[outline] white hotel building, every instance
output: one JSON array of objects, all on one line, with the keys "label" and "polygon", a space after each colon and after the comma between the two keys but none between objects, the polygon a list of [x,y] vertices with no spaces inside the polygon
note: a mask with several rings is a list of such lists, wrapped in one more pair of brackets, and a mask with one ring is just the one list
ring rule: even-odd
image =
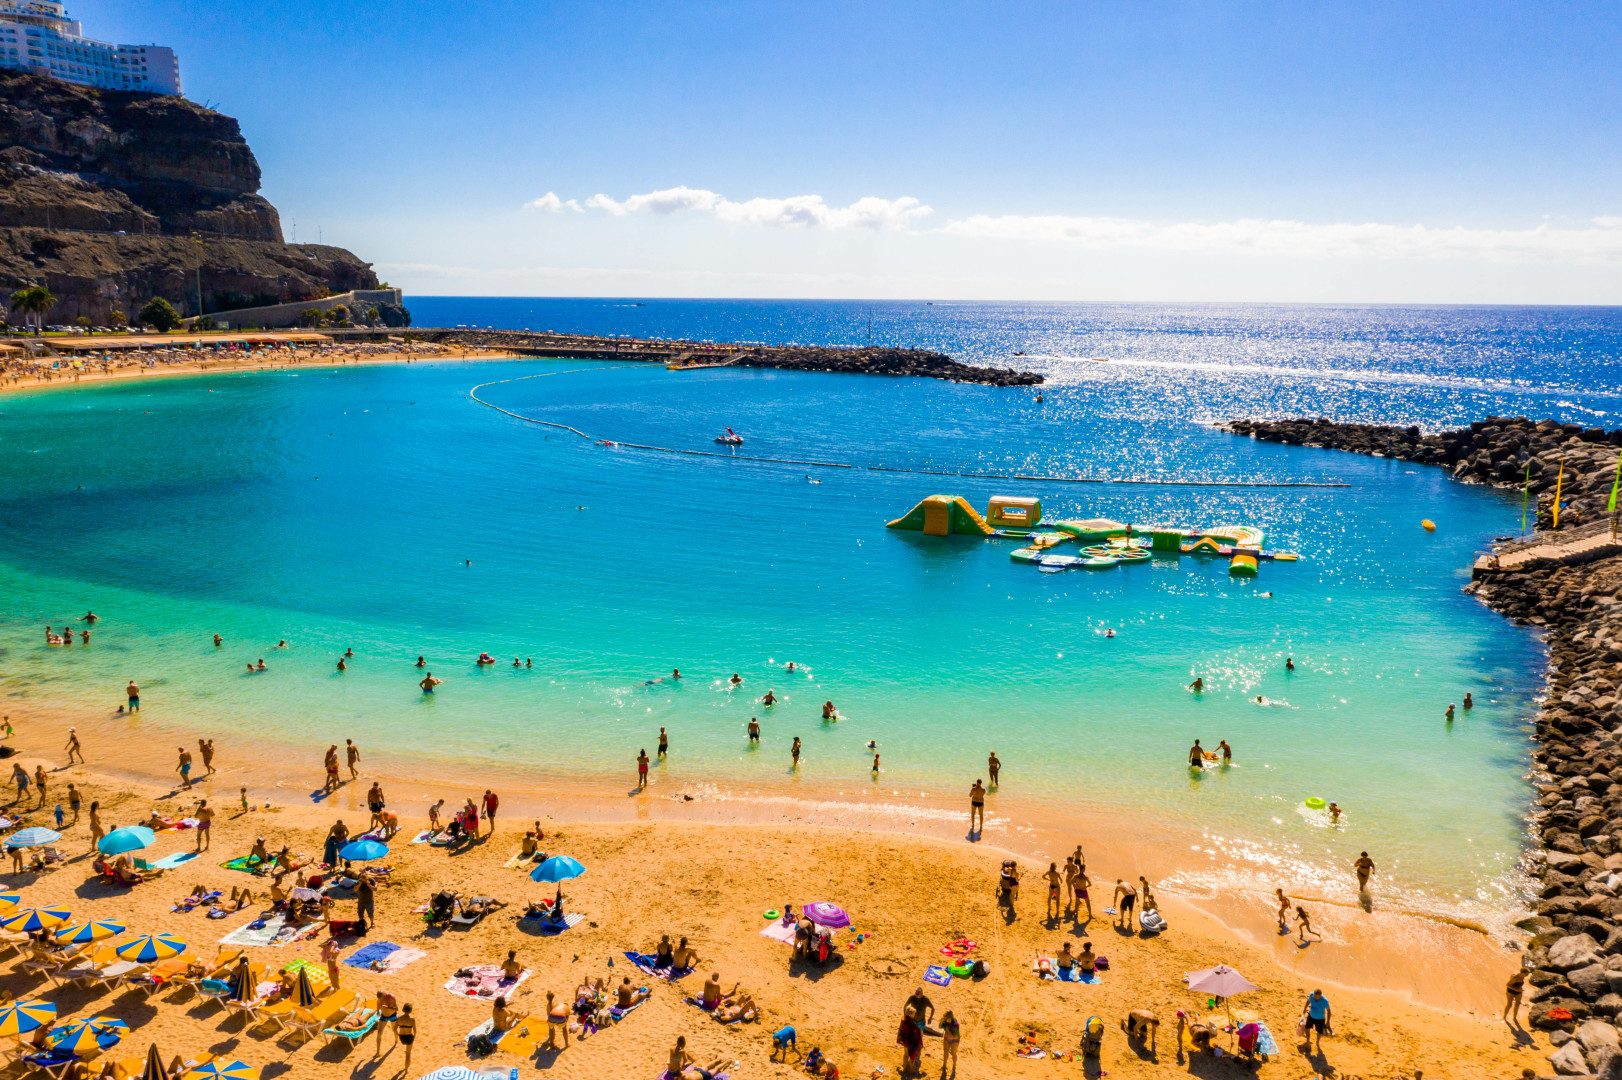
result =
[{"label": "white hotel building", "polygon": [[174,95],[181,94],[178,61],[173,49],[152,45],[115,45],[83,37],[80,23],[68,17],[64,3],[53,0],[0,0],[0,68],[25,70],[100,89],[140,91]]}]

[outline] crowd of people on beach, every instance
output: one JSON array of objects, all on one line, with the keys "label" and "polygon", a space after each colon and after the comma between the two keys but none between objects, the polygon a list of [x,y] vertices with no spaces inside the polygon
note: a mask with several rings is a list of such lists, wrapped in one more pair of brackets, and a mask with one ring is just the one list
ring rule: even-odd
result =
[{"label": "crowd of people on beach", "polygon": [[136,371],[190,370],[225,364],[266,365],[354,362],[375,359],[430,358],[479,352],[480,346],[448,346],[418,341],[338,342],[327,344],[283,342],[272,344],[173,344],[111,349],[101,352],[75,350],[36,356],[6,356],[0,359],[0,385],[45,384],[60,381],[80,381],[86,376],[104,377]]}]

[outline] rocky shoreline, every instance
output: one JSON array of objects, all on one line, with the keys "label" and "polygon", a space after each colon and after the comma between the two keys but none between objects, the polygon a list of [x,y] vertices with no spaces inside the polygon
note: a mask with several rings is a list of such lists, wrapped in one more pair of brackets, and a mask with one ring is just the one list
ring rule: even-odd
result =
[{"label": "rocky shoreline", "polygon": [[695,366],[727,366],[930,378],[997,386],[1036,386],[1046,381],[1042,375],[1032,372],[965,364],[940,353],[926,350],[877,347],[780,346],[712,343],[661,339],[653,340],[557,334],[543,332],[422,328],[412,330],[413,335],[430,341],[502,349],[541,356],[654,362]]},{"label": "rocky shoreline", "polygon": [[[1531,564],[1520,570],[1485,569],[1464,589],[1507,618],[1542,629],[1549,656],[1546,691],[1536,721],[1531,777],[1538,793],[1527,819],[1537,846],[1525,860],[1534,891],[1529,915],[1517,924],[1531,935],[1523,959],[1530,1026],[1551,1033],[1554,1071],[1565,1076],[1598,1073],[1622,1077],[1617,1024],[1622,1012],[1622,663],[1622,557],[1613,556],[1579,566]],[[1622,437],[1622,429],[1612,431],[1517,418],[1490,417],[1460,429],[1424,434],[1418,429],[1312,420],[1234,420],[1222,429],[1264,441],[1337,449],[1444,466],[1459,480],[1517,488],[1526,483],[1539,497],[1539,528],[1549,529],[1559,460],[1565,461],[1560,530],[1604,518]]]}]

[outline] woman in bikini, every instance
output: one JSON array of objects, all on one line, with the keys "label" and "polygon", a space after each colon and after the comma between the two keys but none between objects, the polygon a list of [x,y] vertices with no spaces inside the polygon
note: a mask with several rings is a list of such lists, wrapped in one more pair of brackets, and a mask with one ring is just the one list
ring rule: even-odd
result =
[{"label": "woman in bikini", "polygon": [[394,1025],[397,1040],[405,1049],[405,1056],[401,1072],[409,1072],[410,1067],[411,1049],[417,1035],[416,1021],[412,1014],[412,1005],[408,1003],[401,1006],[401,1013]]}]

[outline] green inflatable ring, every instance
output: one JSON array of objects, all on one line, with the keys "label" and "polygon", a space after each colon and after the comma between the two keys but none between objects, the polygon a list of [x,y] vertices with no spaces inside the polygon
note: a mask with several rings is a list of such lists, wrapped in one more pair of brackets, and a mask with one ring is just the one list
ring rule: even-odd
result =
[{"label": "green inflatable ring", "polygon": [[780,912],[776,909],[769,909],[763,912],[763,918],[769,919],[776,919],[780,917]]},{"label": "green inflatable ring", "polygon": [[1308,809],[1317,810],[1325,809],[1327,804],[1323,798],[1313,796],[1306,799],[1304,804]]}]

